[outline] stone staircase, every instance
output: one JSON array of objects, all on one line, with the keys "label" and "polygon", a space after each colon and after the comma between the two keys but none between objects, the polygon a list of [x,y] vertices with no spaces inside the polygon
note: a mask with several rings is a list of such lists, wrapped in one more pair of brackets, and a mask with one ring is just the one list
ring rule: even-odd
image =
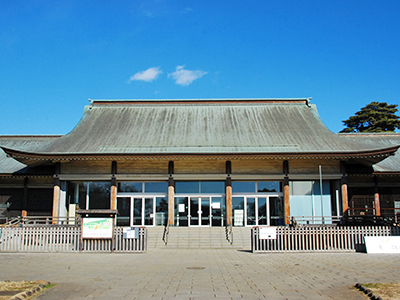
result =
[{"label": "stone staircase", "polygon": [[251,250],[251,228],[247,227],[233,227],[233,243],[232,245],[227,241],[225,233],[225,227],[177,227],[171,226],[169,229],[168,243],[166,246],[162,240],[164,229],[164,227],[159,226],[157,227],[147,227],[148,238],[147,239],[147,246],[148,250],[158,248],[184,248],[182,249],[199,248],[212,249],[221,248]]}]

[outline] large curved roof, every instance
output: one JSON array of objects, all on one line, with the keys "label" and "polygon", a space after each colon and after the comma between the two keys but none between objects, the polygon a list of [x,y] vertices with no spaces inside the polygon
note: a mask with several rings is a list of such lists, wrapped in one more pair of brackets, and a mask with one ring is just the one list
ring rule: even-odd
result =
[{"label": "large curved roof", "polygon": [[176,155],[207,154],[253,154],[274,155],[335,154],[348,155],[389,153],[397,150],[396,145],[380,144],[360,139],[350,139],[331,132],[321,121],[315,105],[309,103],[309,99],[210,99],[206,100],[92,100],[90,105],[86,107],[79,123],[71,132],[33,151],[17,146],[4,149],[8,152],[17,152],[47,156],[84,155],[155,155],[172,154]]}]

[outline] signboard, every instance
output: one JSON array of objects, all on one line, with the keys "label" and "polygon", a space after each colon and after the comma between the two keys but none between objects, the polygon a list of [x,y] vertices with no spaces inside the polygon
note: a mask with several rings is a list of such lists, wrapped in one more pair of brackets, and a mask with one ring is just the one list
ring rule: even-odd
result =
[{"label": "signboard", "polygon": [[220,209],[221,208],[220,203],[221,202],[212,202],[211,204],[211,208],[214,209]]},{"label": "signboard", "polygon": [[400,253],[400,236],[365,236],[365,242],[367,253]]},{"label": "signboard", "polygon": [[139,237],[139,228],[137,227],[132,228],[130,227],[124,227],[123,230],[123,238],[126,239],[138,239]]},{"label": "signboard", "polygon": [[259,239],[276,239],[276,227],[259,227]]},{"label": "signboard", "polygon": [[113,236],[113,218],[83,218],[82,221],[82,238],[106,238],[111,239]]},{"label": "signboard", "polygon": [[244,216],[244,211],[242,210],[235,209],[234,212],[234,226],[243,226]]},{"label": "signboard", "polygon": [[185,204],[179,204],[178,208],[179,206],[179,212],[185,212]]}]

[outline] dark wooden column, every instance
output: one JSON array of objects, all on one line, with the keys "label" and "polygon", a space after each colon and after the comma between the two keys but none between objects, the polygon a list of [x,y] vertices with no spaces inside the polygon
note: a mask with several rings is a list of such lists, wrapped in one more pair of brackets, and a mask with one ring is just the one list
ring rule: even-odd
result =
[{"label": "dark wooden column", "polygon": [[377,216],[381,216],[380,198],[378,185],[378,181],[377,176],[374,176],[374,197],[375,215]]},{"label": "dark wooden column", "polygon": [[229,226],[233,225],[232,222],[232,183],[230,175],[231,175],[232,170],[231,165],[231,161],[227,161],[226,164],[226,172],[227,176],[225,184],[226,194],[226,224]]},{"label": "dark wooden column", "polygon": [[289,175],[288,177],[289,171],[289,163],[286,159],[284,162],[283,160],[283,174],[285,175],[284,178],[283,184],[284,188],[283,195],[284,193],[284,216],[285,220],[284,220],[286,225],[290,224],[290,200],[289,181]]},{"label": "dark wooden column", "polygon": [[115,175],[117,174],[117,163],[116,161],[112,161],[111,170],[112,176],[111,181],[111,185],[110,198],[111,196],[110,203],[110,209],[112,210],[116,210],[117,208],[117,183]]},{"label": "dark wooden column", "polygon": [[22,210],[21,215],[22,217],[26,217],[27,216],[28,206],[28,179],[26,176],[24,179],[23,200],[22,205]]},{"label": "dark wooden column", "polygon": [[169,161],[168,168],[169,177],[168,182],[168,225],[174,225],[174,193],[175,185],[173,177],[174,171],[174,163],[173,161]]},{"label": "dark wooden column", "polygon": [[53,218],[52,222],[53,224],[57,224],[58,223],[59,211],[59,207],[60,187],[60,181],[59,177],[61,166],[60,162],[57,162],[55,166],[54,184],[53,193],[53,209],[52,214]]}]

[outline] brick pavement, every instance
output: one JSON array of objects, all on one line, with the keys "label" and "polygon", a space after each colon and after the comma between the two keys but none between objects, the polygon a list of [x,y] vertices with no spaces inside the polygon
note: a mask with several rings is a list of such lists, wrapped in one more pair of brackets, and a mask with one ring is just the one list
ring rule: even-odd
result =
[{"label": "brick pavement", "polygon": [[101,254],[79,253],[70,254],[62,253],[18,254],[0,253],[1,267],[0,280],[47,280],[58,285],[36,298],[42,300],[57,299],[215,299],[366,299],[350,287],[357,282],[400,282],[400,255],[375,255],[359,253],[293,253],[253,254],[247,251],[228,249],[158,249],[149,251],[145,254]]}]

